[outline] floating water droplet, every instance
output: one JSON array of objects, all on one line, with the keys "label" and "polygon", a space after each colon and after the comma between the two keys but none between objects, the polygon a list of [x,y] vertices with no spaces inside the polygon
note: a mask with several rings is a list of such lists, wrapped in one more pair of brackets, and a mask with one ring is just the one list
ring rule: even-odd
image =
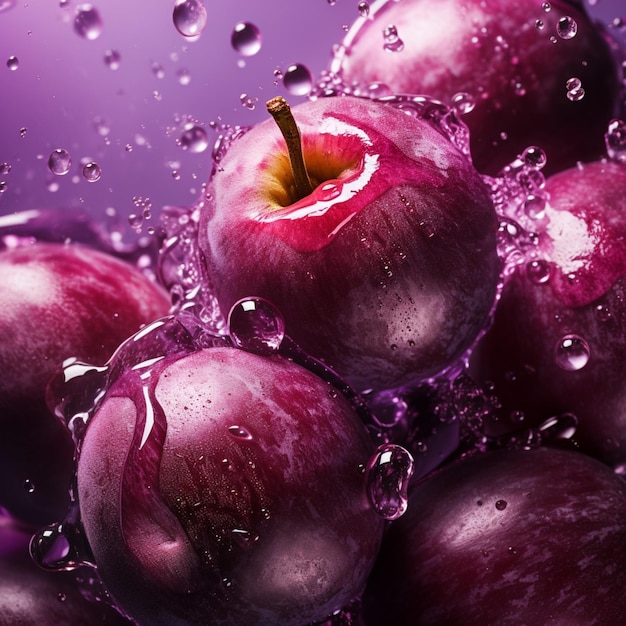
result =
[{"label": "floating water droplet", "polygon": [[573,77],[566,82],[567,96],[569,100],[574,101],[579,101],[585,96],[585,91],[579,78]]},{"label": "floating water droplet", "polygon": [[50,155],[48,161],[48,167],[51,172],[56,175],[65,175],[69,172],[72,162],[71,157],[68,151],[61,148],[56,148]]},{"label": "floating water droplet", "polygon": [[562,369],[568,371],[577,371],[583,368],[588,363],[590,356],[590,348],[586,341],[581,337],[575,334],[568,334],[560,339],[555,349],[555,363]]},{"label": "floating water droplet", "polygon": [[0,164],[0,175],[5,175],[11,172],[12,167],[9,163],[5,162],[1,163]]},{"label": "floating water droplet", "polygon": [[121,57],[120,53],[116,50],[109,49],[105,51],[104,56],[104,62],[110,70],[115,70],[119,69],[121,61]]},{"label": "floating water droplet", "polygon": [[60,591],[57,595],[57,600],[60,602],[65,602],[67,599],[67,595],[61,592]]},{"label": "floating water droplet", "polygon": [[262,298],[249,298],[238,301],[231,309],[228,318],[228,325],[230,338],[237,347],[260,354],[271,354],[277,352],[285,335],[285,323],[280,311],[270,302]]},{"label": "floating water droplet", "polygon": [[259,98],[250,96],[247,94],[241,94],[240,99],[241,104],[246,108],[250,110],[254,110]]},{"label": "floating water droplet", "polygon": [[19,65],[19,61],[17,57],[15,56],[10,56],[7,61],[7,66],[9,70],[14,71],[18,69]]},{"label": "floating water droplet", "polygon": [[163,67],[160,63],[156,62],[152,62],[152,72],[154,76],[158,79],[163,79],[165,76],[165,71]]},{"label": "floating water droplet", "polygon": [[186,86],[190,84],[191,80],[191,74],[187,68],[181,68],[177,71],[176,75],[178,79],[179,84]]},{"label": "floating water droplet", "polygon": [[206,9],[203,3],[199,0],[176,0],[173,15],[173,22],[178,32],[189,40],[196,40],[202,33],[206,26],[208,17]]},{"label": "floating water droplet", "polygon": [[551,3],[549,2],[543,2],[542,4],[542,8],[546,13],[551,11]]},{"label": "floating water droplet", "polygon": [[245,530],[236,528],[231,531],[231,533],[234,539],[240,546],[244,548],[248,548],[252,544],[259,540],[259,536],[257,535]]},{"label": "floating water droplet", "polygon": [[252,436],[250,432],[245,428],[238,425],[233,425],[227,428],[229,434],[236,439],[241,440],[252,440]]},{"label": "floating water droplet", "polygon": [[404,44],[403,40],[399,37],[397,29],[395,25],[388,25],[383,31],[383,50],[390,52],[401,52],[404,48]]},{"label": "floating water droplet", "polygon": [[77,34],[83,38],[90,40],[95,40],[100,36],[103,30],[103,23],[100,14],[96,8],[89,4],[81,4],[76,9],[76,14],[74,20],[74,29]]},{"label": "floating water droplet", "polygon": [[21,127],[19,130],[19,134],[21,138],[24,138],[26,136],[27,132],[28,129],[25,127]]},{"label": "floating water droplet", "polygon": [[545,26],[544,20],[538,19],[535,22],[535,26],[538,30],[542,30]]},{"label": "floating water droplet", "polygon": [[258,53],[262,45],[262,38],[261,33],[257,26],[248,22],[240,22],[235,26],[231,35],[231,44],[234,50],[244,56],[253,56]]},{"label": "floating water droplet", "polygon": [[312,76],[310,71],[304,64],[293,64],[288,67],[284,74],[283,83],[288,92],[294,95],[306,95],[311,91],[313,84]]},{"label": "floating water droplet", "polygon": [[621,163],[626,163],[626,122],[620,119],[612,119],[609,124],[607,132],[605,134],[605,144],[607,152],[607,156],[613,161]]},{"label": "floating water droplet", "polygon": [[7,181],[0,181],[0,194],[6,192],[8,188],[8,183],[5,182]]},{"label": "floating water droplet", "polygon": [[507,507],[508,504],[506,500],[502,499],[500,499],[495,502],[495,508],[499,511],[504,511]]},{"label": "floating water droplet", "polygon": [[30,494],[34,493],[36,489],[34,484],[32,480],[28,479],[27,478],[24,482],[23,486],[26,492]]},{"label": "floating water droplet", "polygon": [[576,36],[578,26],[576,21],[572,17],[568,16],[565,16],[560,18],[557,24],[557,34],[563,39],[567,40],[571,39]]},{"label": "floating water droplet", "polygon": [[100,180],[102,172],[100,166],[95,162],[87,162],[83,167],[82,174],[84,179],[90,182],[95,182]]},{"label": "floating water droplet", "polygon": [[535,169],[540,170],[546,165],[547,159],[545,152],[542,149],[535,146],[530,146],[524,150],[521,156],[522,160],[527,165]]},{"label": "floating water droplet", "polygon": [[33,559],[41,568],[51,571],[67,571],[75,569],[82,564],[72,543],[73,536],[76,532],[74,528],[63,523],[55,523],[38,531],[32,538],[30,544],[30,552]]},{"label": "floating water droplet", "polygon": [[94,128],[101,137],[107,137],[110,133],[110,126],[109,122],[105,119],[101,117],[96,117],[93,121]]},{"label": "floating water droplet", "polygon": [[545,284],[550,280],[551,274],[551,268],[549,263],[545,260],[537,259],[529,262],[526,266],[526,272],[529,278],[536,284]]},{"label": "floating water droplet", "polygon": [[384,444],[379,447],[373,457],[369,460],[366,470],[366,488],[369,499],[376,512],[387,520],[393,520],[399,518],[406,511],[408,504],[408,491],[409,481],[413,472],[413,458],[405,448],[395,444]]},{"label": "floating water droplet", "polygon": [[574,435],[576,431],[578,423],[576,416],[570,413],[563,413],[563,414],[549,418],[542,423],[538,428],[542,438],[554,441],[558,440],[571,439]]},{"label": "floating water droplet", "polygon": [[452,103],[453,107],[457,110],[459,114],[463,115],[468,113],[472,111],[475,107],[476,102],[474,98],[471,94],[464,92],[459,92],[452,97]]},{"label": "floating water droplet", "polygon": [[359,2],[358,7],[358,12],[361,17],[366,18],[369,16],[370,12],[370,6],[368,2]]},{"label": "floating water droplet", "polygon": [[206,131],[201,126],[191,123],[186,124],[182,133],[179,139],[179,145],[185,150],[195,153],[201,153],[205,151],[209,144]]}]

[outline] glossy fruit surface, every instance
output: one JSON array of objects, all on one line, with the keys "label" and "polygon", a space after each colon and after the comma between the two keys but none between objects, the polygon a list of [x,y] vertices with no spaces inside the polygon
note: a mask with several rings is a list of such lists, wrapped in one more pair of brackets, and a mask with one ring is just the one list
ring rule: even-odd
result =
[{"label": "glossy fruit surface", "polygon": [[211,286],[225,314],[239,299],[257,295],[271,301],[284,316],[286,332],[306,351],[327,363],[358,390],[394,388],[436,374],[462,355],[483,327],[493,304],[499,270],[496,243],[497,219],[486,186],[464,155],[445,136],[414,112],[400,110],[391,104],[351,97],[324,98],[295,107],[293,112],[301,131],[304,159],[316,186],[312,193],[300,199],[293,192],[293,177],[282,137],[273,120],[265,121],[232,144],[208,186],[209,199],[201,214],[200,241]]},{"label": "glossy fruit surface", "polygon": [[579,453],[543,448],[531,450],[501,451],[477,455],[449,466],[422,482],[412,493],[408,511],[389,531],[365,596],[365,621],[368,626],[393,624],[397,626],[507,624],[603,625],[621,622],[626,606],[622,590],[626,580],[624,561],[626,546],[626,488],[621,479],[601,463]]},{"label": "glossy fruit surface", "polygon": [[[492,0],[488,2],[472,0],[385,0],[374,5],[368,18],[360,18],[349,33],[333,67],[347,85],[381,83],[396,93],[414,93],[432,96],[448,104],[456,102],[471,132],[472,155],[477,169],[493,176],[531,145],[540,146],[548,156],[547,173],[572,167],[578,160],[589,161],[604,155],[603,135],[611,118],[619,115],[620,75],[608,39],[587,15],[584,8],[561,0],[545,3],[540,0]],[[401,44],[392,35],[382,36],[393,25]]]},{"label": "glossy fruit surface", "polygon": [[143,626],[219,624],[302,624],[321,620],[348,604],[362,589],[378,549],[384,522],[370,506],[365,492],[363,472],[373,449],[353,408],[324,381],[281,357],[261,357],[238,349],[214,347],[179,358],[164,358],[154,365],[136,366],[117,381],[88,426],[78,465],[78,492],[83,524],[101,576],[116,601]]}]

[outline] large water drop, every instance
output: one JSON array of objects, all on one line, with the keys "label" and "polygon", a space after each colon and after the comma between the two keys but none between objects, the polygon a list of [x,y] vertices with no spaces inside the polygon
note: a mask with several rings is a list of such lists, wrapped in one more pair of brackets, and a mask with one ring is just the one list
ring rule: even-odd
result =
[{"label": "large water drop", "polygon": [[173,22],[178,32],[186,38],[194,40],[198,38],[204,30],[206,26],[208,17],[206,9],[203,3],[199,0],[176,0],[173,15]]},{"label": "large water drop", "polygon": [[72,163],[71,156],[67,150],[60,148],[56,148],[50,155],[48,161],[48,168],[53,174],[60,175],[66,175],[69,171]]},{"label": "large water drop", "polygon": [[253,56],[258,53],[262,45],[262,40],[261,33],[257,26],[248,22],[240,22],[235,26],[231,35],[231,44],[234,50],[244,56]]},{"label": "large water drop", "polygon": [[209,145],[208,138],[206,131],[200,126],[189,122],[185,127],[179,139],[179,145],[185,150],[195,153],[201,153],[205,151]]},{"label": "large water drop", "polygon": [[270,354],[278,351],[285,334],[285,325],[283,317],[277,308],[270,302],[262,298],[249,298],[238,301],[232,308],[229,314],[228,323],[230,338],[236,346],[248,351],[260,354]]},{"label": "large water drop", "polygon": [[587,365],[590,357],[590,348],[587,342],[581,337],[575,334],[567,334],[559,340],[555,349],[555,363],[562,369],[568,371],[578,371]]},{"label": "large water drop", "polygon": [[101,16],[96,8],[89,4],[82,4],[77,7],[74,22],[74,29],[77,34],[82,37],[89,40],[95,40],[102,34],[103,28],[103,24]]},{"label": "large water drop", "polygon": [[578,27],[576,22],[571,16],[565,16],[560,18],[557,24],[557,33],[561,38],[566,40],[571,39],[576,36]]},{"label": "large water drop", "polygon": [[284,86],[291,94],[299,96],[302,95],[307,95],[311,90],[313,86],[313,79],[310,71],[304,64],[293,64],[288,67],[284,74],[283,81]]}]

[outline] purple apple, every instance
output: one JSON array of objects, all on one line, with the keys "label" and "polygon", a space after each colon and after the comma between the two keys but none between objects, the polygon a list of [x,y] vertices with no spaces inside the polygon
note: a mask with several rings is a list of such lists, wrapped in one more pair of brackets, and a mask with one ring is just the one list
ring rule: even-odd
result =
[{"label": "purple apple", "polygon": [[4,479],[0,482],[0,503],[15,516],[34,524],[44,524],[62,518],[69,503],[68,487],[73,471],[73,445],[68,430],[49,411],[46,405],[46,385],[67,357],[103,364],[122,341],[146,323],[167,313],[170,303],[165,292],[151,282],[134,267],[106,254],[82,246],[38,243],[0,252],[0,430],[0,470]]},{"label": "purple apple", "polygon": [[470,371],[477,380],[493,382],[503,407],[485,422],[487,434],[496,436],[522,428],[535,427],[547,419],[565,413],[573,414],[579,423],[574,438],[583,449],[616,467],[626,464],[626,398],[623,365],[626,361],[626,305],[624,300],[626,284],[626,165],[609,162],[596,162],[557,174],[547,180],[545,189],[548,199],[544,216],[535,223],[539,243],[524,263],[518,266],[506,284],[495,314],[493,326],[479,343],[470,360]]},{"label": "purple apple", "polygon": [[270,118],[250,131],[231,145],[209,184],[200,220],[200,243],[210,284],[224,313],[243,297],[256,296],[270,300],[284,315],[286,332],[307,352],[320,359],[359,391],[393,389],[438,374],[467,351],[485,324],[494,301],[500,266],[496,249],[497,219],[487,187],[465,155],[428,122],[390,104],[348,96],[322,99],[297,106],[293,111],[301,139],[302,155],[311,185],[298,192],[282,132]]},{"label": "purple apple", "polygon": [[626,579],[626,487],[621,479],[602,463],[576,452],[544,448],[530,450],[502,451],[480,454],[454,463],[423,481],[412,493],[407,513],[390,527],[364,597],[364,613],[366,626],[386,626],[516,624],[620,624],[626,611],[626,597],[623,592]]},{"label": "purple apple", "polygon": [[[494,0],[487,2],[466,0],[381,0],[373,6],[368,18],[359,18],[347,35],[331,69],[351,88],[353,83],[382,83],[396,93],[426,94],[449,104],[460,98],[460,111],[471,109],[463,119],[470,128],[471,150],[476,167],[483,173],[494,175],[531,145],[541,146],[548,156],[546,172],[551,173],[573,166],[578,161],[590,161],[604,154],[603,135],[611,118],[618,115],[621,81],[618,65],[606,34],[589,17],[581,5],[560,0],[544,3],[540,0]],[[393,53],[393,42],[386,43],[382,31],[393,24],[403,45]],[[579,79],[580,85],[568,83],[572,79]]]},{"label": "purple apple", "polygon": [[362,591],[378,550],[384,519],[374,512],[366,494],[364,470],[374,450],[354,408],[333,387],[303,368],[278,355],[262,356],[231,347],[213,347],[182,356],[165,356],[138,364],[118,378],[89,422],[78,462],[78,499],[83,525],[101,577],[121,609],[143,626],[164,625],[298,625],[321,620],[345,606]]}]

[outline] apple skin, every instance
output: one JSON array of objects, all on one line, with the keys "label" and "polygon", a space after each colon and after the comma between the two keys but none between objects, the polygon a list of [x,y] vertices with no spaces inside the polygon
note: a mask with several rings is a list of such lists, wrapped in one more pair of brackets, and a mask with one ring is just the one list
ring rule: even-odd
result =
[{"label": "apple skin", "polygon": [[530,450],[500,451],[475,455],[448,466],[419,484],[411,495],[407,513],[391,526],[364,596],[364,615],[367,626],[395,624],[393,626],[510,624],[599,625],[621,623],[626,610],[626,597],[622,591],[626,582],[626,487],[621,479],[600,462],[577,452],[543,448]]},{"label": "apple skin", "polygon": [[312,194],[296,202],[288,190],[293,181],[283,140],[274,121],[269,118],[232,144],[209,184],[200,219],[200,243],[209,282],[222,309],[226,313],[239,299],[256,295],[272,302],[284,315],[286,331],[305,351],[325,362],[358,391],[396,388],[439,373],[467,350],[486,323],[494,302],[500,267],[496,246],[497,218],[486,185],[464,155],[427,122],[384,103],[348,96],[321,99],[296,106],[292,111],[301,131],[305,161],[312,177],[320,183]]},{"label": "apple skin", "polygon": [[[46,407],[46,385],[67,357],[73,357],[96,364],[104,364],[120,343],[146,323],[166,314],[170,305],[167,294],[130,265],[108,255],[82,246],[47,243],[38,243],[0,252],[0,427],[2,434],[0,441],[0,503],[16,517],[33,525],[42,525],[62,519],[69,505],[68,489],[73,471],[73,444],[68,430]],[[28,480],[35,490],[25,488]]]},{"label": "apple skin", "polygon": [[79,575],[87,577],[93,574],[85,571],[65,572],[47,572],[39,568],[31,559],[28,550],[30,534],[9,519],[0,515],[0,626],[25,626],[39,624],[49,626],[92,626],[97,623],[106,626],[130,626],[131,622],[124,618],[114,609],[103,602],[89,601],[82,594],[76,579]]},{"label": "apple skin", "polygon": [[[123,611],[144,626],[238,625],[294,625],[319,621],[348,604],[363,588],[382,539],[383,519],[375,513],[366,496],[363,470],[374,449],[353,407],[327,383],[278,354],[267,358],[230,347],[213,347],[181,357],[165,357],[148,376],[135,368],[118,378],[88,425],[78,464],[78,500],[85,532],[102,580]],[[143,447],[138,446],[150,408],[154,409],[154,426]]]},{"label": "apple skin", "polygon": [[[331,65],[331,72],[337,73],[348,86],[355,82],[362,84],[383,83],[395,93],[426,94],[449,104],[457,93],[469,93],[475,104],[474,109],[462,117],[470,130],[472,156],[477,170],[494,176],[529,146],[540,146],[548,156],[545,172],[549,174],[574,166],[577,161],[590,161],[605,155],[603,135],[610,120],[619,116],[621,81],[618,64],[606,35],[588,16],[583,7],[559,0],[552,1],[549,13],[542,10],[542,0],[491,0],[487,2],[472,0],[387,0],[374,4],[368,19],[359,18],[343,42],[344,47]],[[384,50],[382,30],[390,24],[395,25],[405,49],[395,53]],[[558,37],[556,27],[559,19],[567,16],[574,18],[578,28],[576,36],[568,40]],[[566,82],[573,77],[579,78],[586,93],[581,100],[571,101],[567,95]],[[544,21],[544,29],[536,28],[536,20]]]},{"label": "apple skin", "polygon": [[[518,266],[506,283],[490,329],[478,344],[470,360],[470,373],[476,380],[492,382],[503,407],[484,423],[487,435],[498,436],[523,428],[535,427],[548,418],[565,413],[573,413],[579,422],[574,439],[583,450],[616,467],[626,464],[626,397],[623,368],[626,357],[626,292],[626,165],[600,161],[562,172],[547,179],[545,190],[549,197],[545,217],[535,225],[539,238],[537,257],[550,270],[545,281],[539,280],[528,263]],[[563,337],[571,334],[581,337],[589,345],[589,360],[582,368],[572,371],[564,370],[555,359],[555,348]]]}]

